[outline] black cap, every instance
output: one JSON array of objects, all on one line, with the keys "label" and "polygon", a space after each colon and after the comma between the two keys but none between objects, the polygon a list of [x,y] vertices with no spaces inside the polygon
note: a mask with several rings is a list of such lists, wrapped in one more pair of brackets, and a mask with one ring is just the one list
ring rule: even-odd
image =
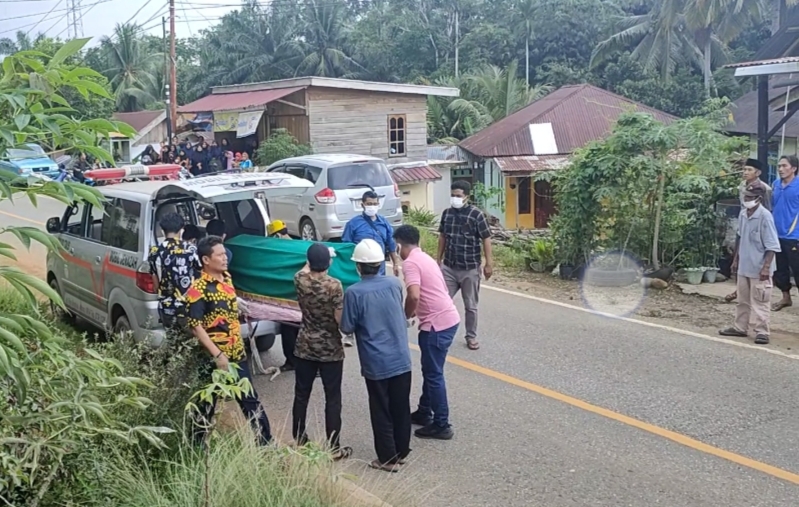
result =
[{"label": "black cap", "polygon": [[749,158],[745,160],[744,166],[749,166],[761,171],[762,173],[763,168],[761,163],[756,159],[750,158]]},{"label": "black cap", "polygon": [[319,272],[327,270],[330,265],[331,255],[328,247],[321,243],[313,243],[309,248],[307,252],[307,258],[309,266],[312,271]]}]

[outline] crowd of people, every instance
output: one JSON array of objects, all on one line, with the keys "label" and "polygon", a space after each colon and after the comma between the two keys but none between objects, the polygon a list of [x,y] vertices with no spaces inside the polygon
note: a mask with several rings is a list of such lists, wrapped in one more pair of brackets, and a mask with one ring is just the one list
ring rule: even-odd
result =
[{"label": "crowd of people", "polygon": [[147,146],[140,156],[140,161],[143,165],[166,164],[178,164],[185,168],[195,176],[233,170],[248,170],[253,168],[252,156],[257,148],[257,144],[252,144],[245,150],[238,152],[234,151],[228,140],[223,138],[219,144],[215,139],[210,142],[202,138],[194,144],[187,139],[179,140],[176,135],[171,142],[163,141],[159,144],[161,149],[157,150],[151,146]]},{"label": "crowd of people", "polygon": [[[754,343],[759,344],[768,344],[770,340],[770,314],[792,306],[791,289],[791,278],[799,282],[799,178],[799,159],[794,155],[781,157],[778,162],[778,177],[771,186],[761,180],[762,166],[758,160],[747,159],[744,165],[743,180],[739,190],[742,210],[739,216],[736,242],[731,271],[737,275],[736,287],[737,291],[727,296],[728,301],[737,300],[735,320],[733,325],[718,331],[722,336],[747,337],[751,328],[755,334]],[[782,297],[777,303],[771,303],[774,285],[782,292]]]},{"label": "crowd of people", "polygon": [[[493,264],[485,215],[469,203],[470,184],[460,181],[451,185],[451,207],[443,213],[437,259],[420,249],[420,231],[407,224],[393,230],[376,211],[377,195],[370,191],[363,194],[364,213],[347,224],[343,240],[355,244],[352,256],[361,280],[344,290],[341,282],[328,274],[333,259],[330,248],[321,243],[310,243],[305,266],[293,277],[302,320],[299,326],[283,325],[284,371],[294,370],[295,384],[292,412],[292,436],[299,445],[307,443],[306,416],[315,379],[320,377],[324,391],[326,436],[335,459],[348,458],[353,448],[341,445],[342,425],[342,386],[345,358],[345,335],[354,336],[366,389],[376,456],[369,466],[388,472],[398,472],[409,456],[412,437],[447,440],[453,437],[444,371],[447,356],[462,321],[452,299],[460,290],[466,307],[466,343],[470,349],[477,349],[477,308],[480,280],[491,276]],[[240,377],[251,378],[239,321],[239,302],[228,270],[231,254],[224,244],[224,222],[208,223],[205,236],[194,224],[186,224],[180,216],[171,212],[158,221],[166,239],[150,252],[151,273],[159,290],[159,311],[163,325],[172,332],[191,333],[208,356],[208,365],[227,370],[235,363]],[[263,444],[273,441],[269,421],[254,389],[237,400]],[[421,357],[422,394],[414,411],[410,408],[413,370],[408,339],[408,329],[416,326]],[[214,402],[203,405],[193,434],[200,441],[214,412]],[[268,236],[289,239],[284,223],[275,219],[268,226]],[[391,259],[395,276],[385,276],[385,260]],[[291,339],[285,340],[293,327],[296,331]]]}]

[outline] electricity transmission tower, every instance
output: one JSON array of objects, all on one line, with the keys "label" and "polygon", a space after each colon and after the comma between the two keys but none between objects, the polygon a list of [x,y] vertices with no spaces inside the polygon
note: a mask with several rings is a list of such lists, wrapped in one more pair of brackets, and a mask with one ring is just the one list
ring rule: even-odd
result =
[{"label": "electricity transmission tower", "polygon": [[81,0],[67,0],[68,8],[67,16],[68,28],[68,36],[71,38],[77,38],[84,37],[81,8]]}]

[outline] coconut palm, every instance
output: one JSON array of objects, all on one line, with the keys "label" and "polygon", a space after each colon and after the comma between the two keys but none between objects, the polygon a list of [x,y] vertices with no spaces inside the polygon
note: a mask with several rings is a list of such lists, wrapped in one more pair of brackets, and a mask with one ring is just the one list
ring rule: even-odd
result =
[{"label": "coconut palm", "polygon": [[303,37],[294,43],[297,49],[304,56],[296,67],[295,75],[308,75],[328,77],[340,77],[354,71],[363,70],[361,66],[345,52],[345,40],[349,30],[347,23],[347,7],[342,1],[320,0],[307,0],[302,15],[304,24]]},{"label": "coconut palm", "polygon": [[[454,144],[486,127],[492,123],[493,119],[486,107],[479,102],[467,97],[448,97],[428,96],[427,103],[427,123],[428,141],[433,144]],[[468,85],[465,77],[455,78],[438,78],[433,84],[437,86],[456,88],[465,90]],[[422,79],[419,83],[429,85],[429,81]]]},{"label": "coconut palm", "polygon": [[685,4],[690,0],[663,0],[655,3],[647,14],[626,16],[617,22],[617,32],[596,46],[592,54],[590,67],[593,68],[614,56],[618,52],[634,47],[632,57],[644,66],[646,70],[658,71],[664,80],[669,79],[678,64],[695,61],[694,43],[686,26],[684,11]]},{"label": "coconut palm", "polygon": [[493,120],[497,121],[507,116],[549,93],[551,89],[548,85],[538,85],[530,88],[525,81],[517,77],[518,65],[514,59],[505,70],[492,65],[487,65],[472,72],[465,76],[466,86],[465,94],[484,106]]},{"label": "coconut palm", "polygon": [[101,41],[102,74],[108,79],[115,98],[117,110],[126,112],[141,110],[157,101],[161,93],[157,88],[158,79],[154,76],[163,64],[163,53],[149,53],[141,43],[138,34],[140,30],[136,25],[128,24],[121,25],[117,24],[111,37],[104,37]]}]

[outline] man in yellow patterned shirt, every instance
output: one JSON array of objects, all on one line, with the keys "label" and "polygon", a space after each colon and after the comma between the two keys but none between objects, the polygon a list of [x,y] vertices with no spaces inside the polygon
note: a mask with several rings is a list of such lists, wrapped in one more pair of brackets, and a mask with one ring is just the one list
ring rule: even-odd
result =
[{"label": "man in yellow patterned shirt", "polygon": [[[217,368],[223,370],[228,370],[231,362],[237,363],[239,376],[248,379],[252,385],[252,380],[242,338],[235,290],[228,272],[228,260],[222,238],[215,236],[209,236],[199,241],[197,251],[203,267],[201,276],[194,280],[186,295],[188,310],[188,326],[205,350],[212,356]],[[269,421],[253,387],[252,391],[243,394],[237,401],[245,416],[252,424],[262,444],[267,444],[272,438]],[[200,406],[201,420],[194,434],[196,439],[201,440],[214,414],[216,401]]]}]

